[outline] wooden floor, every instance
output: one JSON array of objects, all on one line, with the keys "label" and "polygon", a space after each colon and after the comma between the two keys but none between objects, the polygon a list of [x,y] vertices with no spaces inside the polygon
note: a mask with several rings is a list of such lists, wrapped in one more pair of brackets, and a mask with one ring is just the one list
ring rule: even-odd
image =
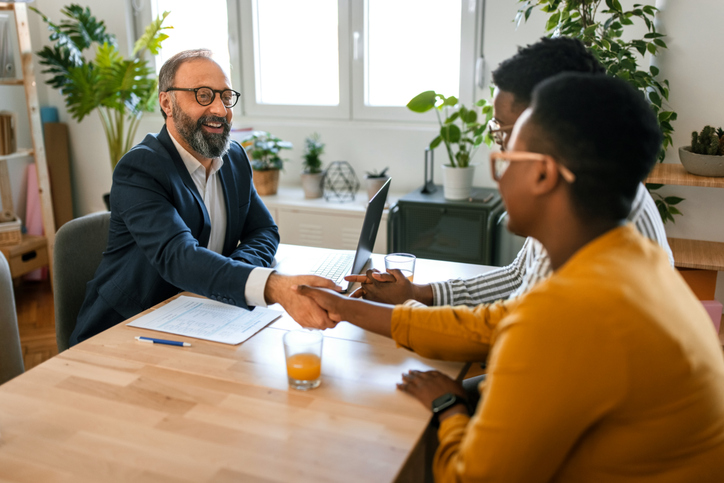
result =
[{"label": "wooden floor", "polygon": [[49,281],[40,282],[22,281],[14,287],[19,329],[25,367],[25,371],[52,357],[57,354],[57,350],[54,320],[54,307],[52,291]]}]

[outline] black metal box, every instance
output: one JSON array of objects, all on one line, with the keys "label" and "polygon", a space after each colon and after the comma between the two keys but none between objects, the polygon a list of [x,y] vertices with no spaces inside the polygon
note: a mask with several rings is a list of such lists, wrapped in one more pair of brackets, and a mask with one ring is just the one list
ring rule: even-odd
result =
[{"label": "black metal box", "polygon": [[504,212],[504,207],[499,193],[496,189],[486,188],[474,188],[470,199],[461,201],[453,201],[444,199],[442,186],[437,186],[436,192],[429,194],[422,193],[420,188],[400,198],[396,205],[391,208],[388,220],[388,251],[413,253],[416,257],[475,264],[493,265],[494,260],[494,248],[497,222]]}]

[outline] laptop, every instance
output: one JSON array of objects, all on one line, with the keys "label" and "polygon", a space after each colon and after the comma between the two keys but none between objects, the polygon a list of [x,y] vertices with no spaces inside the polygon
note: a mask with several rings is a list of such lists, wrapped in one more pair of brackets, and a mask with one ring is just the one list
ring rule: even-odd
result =
[{"label": "laptop", "polygon": [[391,177],[385,183],[373,197],[368,204],[356,252],[342,251],[331,253],[310,269],[311,273],[333,280],[338,285],[342,288],[345,293],[351,284],[343,279],[347,275],[361,273],[369,260],[375,243],[389,189]]}]

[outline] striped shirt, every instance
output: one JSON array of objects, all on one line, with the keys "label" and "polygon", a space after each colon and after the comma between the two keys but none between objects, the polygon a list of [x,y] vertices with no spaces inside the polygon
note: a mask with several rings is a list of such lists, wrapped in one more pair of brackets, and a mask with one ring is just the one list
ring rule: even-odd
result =
[{"label": "striped shirt", "polygon": [[[511,264],[469,279],[458,279],[431,283],[433,294],[433,305],[460,305],[475,306],[506,298],[511,298],[524,294],[541,281],[548,277],[552,272],[548,255],[541,243],[533,238],[528,237],[519,253]],[[669,246],[663,224],[654,201],[643,184],[639,185],[628,219],[643,235],[656,242],[667,252],[671,265],[674,265],[673,255]]]}]

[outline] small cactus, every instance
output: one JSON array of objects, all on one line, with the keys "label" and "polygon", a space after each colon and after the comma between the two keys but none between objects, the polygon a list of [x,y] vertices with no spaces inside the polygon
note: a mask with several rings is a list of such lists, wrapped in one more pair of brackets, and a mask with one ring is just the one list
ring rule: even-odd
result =
[{"label": "small cactus", "polygon": [[717,131],[713,127],[706,125],[701,133],[693,132],[692,133],[691,151],[694,153],[708,155],[724,155],[724,131],[720,127]]}]

